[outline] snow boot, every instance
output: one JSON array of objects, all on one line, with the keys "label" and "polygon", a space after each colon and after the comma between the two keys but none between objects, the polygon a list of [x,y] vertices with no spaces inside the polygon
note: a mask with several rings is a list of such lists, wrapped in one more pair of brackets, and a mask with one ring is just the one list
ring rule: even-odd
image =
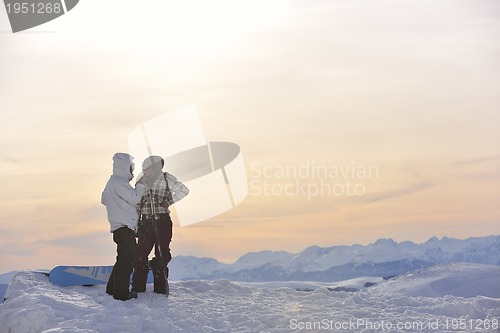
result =
[{"label": "snow boot", "polygon": [[165,284],[164,286],[160,286],[156,284],[154,286],[154,292],[159,294],[163,294],[168,296],[169,294],[169,285],[168,280],[165,280]]},{"label": "snow boot", "polygon": [[125,297],[120,297],[114,296],[112,297],[116,300],[126,301],[131,299],[138,298],[138,294],[134,291],[130,291]]},{"label": "snow boot", "polygon": [[169,293],[169,287],[165,272],[166,271],[161,259],[155,256],[149,263],[151,269],[153,274],[154,280],[154,292],[156,293],[168,295]]},{"label": "snow boot", "polygon": [[147,261],[146,261],[144,265],[141,267],[139,267],[140,274],[136,271],[134,271],[132,281],[132,288],[131,290],[137,293],[141,293],[146,291],[147,275],[150,268]]}]

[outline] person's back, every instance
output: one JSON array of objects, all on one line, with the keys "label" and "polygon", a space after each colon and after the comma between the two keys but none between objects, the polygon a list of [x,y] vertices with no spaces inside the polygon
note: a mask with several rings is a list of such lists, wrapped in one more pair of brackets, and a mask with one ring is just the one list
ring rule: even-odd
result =
[{"label": "person's back", "polygon": [[139,203],[145,191],[145,186],[142,184],[137,184],[136,189],[132,188],[129,182],[133,177],[131,167],[133,167],[132,158],[129,154],[123,153],[116,153],[113,157],[113,173],[107,183],[102,195],[101,202],[106,206],[108,218],[110,225],[110,231],[113,232],[121,227],[125,226],[135,231],[137,227],[137,221],[138,217],[135,205]]},{"label": "person's back", "polygon": [[113,234],[113,239],[117,246],[117,253],[116,262],[114,266],[106,288],[106,292],[119,300],[125,300],[138,297],[129,291],[130,274],[131,275],[136,254],[136,246],[135,233],[137,229],[137,223],[138,217],[135,205],[139,203],[145,191],[145,186],[142,184],[137,184],[135,190],[129,183],[133,176],[133,157],[125,153],[118,153],[113,156],[113,174],[108,181],[101,197],[101,201],[106,207],[110,230]]}]

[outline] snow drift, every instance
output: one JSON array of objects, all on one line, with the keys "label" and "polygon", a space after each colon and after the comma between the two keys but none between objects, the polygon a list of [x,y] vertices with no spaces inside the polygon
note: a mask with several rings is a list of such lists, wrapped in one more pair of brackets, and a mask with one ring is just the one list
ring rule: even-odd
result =
[{"label": "snow drift", "polygon": [[[314,291],[306,292],[288,288],[284,282],[279,286],[265,288],[256,283],[251,286],[240,285],[228,280],[204,281],[180,281],[171,283],[171,297],[153,294],[151,285],[138,298],[125,302],[117,301],[106,294],[104,285],[89,287],[59,287],[51,284],[45,274],[26,271],[15,274],[6,294],[6,301],[0,305],[0,333],[71,332],[83,333],[136,332],[301,332],[317,330],[327,330],[341,332],[439,332],[446,331],[491,332],[498,331],[498,320],[500,316],[500,301],[497,288],[500,267],[487,265],[460,264],[448,266],[439,266],[414,272],[388,281],[378,280],[375,286],[354,292],[334,292],[325,284],[316,285]],[[467,290],[467,297],[453,296],[458,290]],[[492,287],[485,294],[484,285]],[[359,286],[359,280],[351,282]]]}]

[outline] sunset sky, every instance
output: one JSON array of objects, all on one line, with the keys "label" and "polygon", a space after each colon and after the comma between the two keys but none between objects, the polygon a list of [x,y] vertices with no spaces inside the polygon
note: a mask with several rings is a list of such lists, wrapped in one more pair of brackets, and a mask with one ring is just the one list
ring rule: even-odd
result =
[{"label": "sunset sky", "polygon": [[249,184],[247,198],[235,208],[208,221],[173,230],[172,255],[208,256],[230,263],[246,252],[272,249],[298,252],[311,245],[329,246],[374,243],[379,237],[422,242],[434,236],[462,238],[500,234],[500,3],[496,0],[252,0],[114,1],[82,0],[74,9],[58,19],[23,32],[12,34],[4,6],[0,8],[0,272],[65,265],[114,264],[115,248],[100,195],[111,173],[113,153],[127,151],[130,131],[151,118],[188,105],[196,105],[207,140],[234,142],[241,147]]}]

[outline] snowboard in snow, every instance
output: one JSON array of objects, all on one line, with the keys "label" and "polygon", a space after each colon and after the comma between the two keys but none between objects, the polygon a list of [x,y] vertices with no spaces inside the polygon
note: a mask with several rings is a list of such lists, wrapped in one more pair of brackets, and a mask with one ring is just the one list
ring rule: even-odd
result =
[{"label": "snowboard in snow", "polygon": [[[58,266],[51,270],[49,277],[49,281],[60,286],[75,286],[80,285],[85,286],[99,284],[107,284],[109,278],[112,272],[113,266]],[[148,276],[147,283],[153,283],[153,275],[150,270]]]}]

